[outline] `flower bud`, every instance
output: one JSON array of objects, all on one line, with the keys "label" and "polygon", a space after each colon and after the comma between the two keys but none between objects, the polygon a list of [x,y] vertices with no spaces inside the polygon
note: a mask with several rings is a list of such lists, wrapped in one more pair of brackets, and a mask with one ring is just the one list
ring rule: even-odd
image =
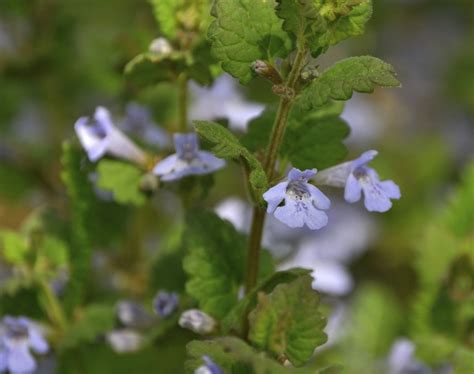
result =
[{"label": "flower bud", "polygon": [[149,47],[149,51],[158,54],[166,55],[171,53],[173,50],[172,46],[170,44],[166,38],[160,37],[155,39],[150,43]]},{"label": "flower bud", "polygon": [[179,323],[181,327],[189,329],[196,333],[204,335],[204,334],[208,334],[215,330],[216,326],[216,321],[212,317],[205,313],[197,309],[191,309],[186,311],[180,316]]},{"label": "flower bud", "polygon": [[259,75],[271,81],[272,83],[277,84],[281,84],[283,80],[282,79],[279,73],[273,66],[266,63],[265,61],[261,60],[257,60],[252,63],[252,69]]}]

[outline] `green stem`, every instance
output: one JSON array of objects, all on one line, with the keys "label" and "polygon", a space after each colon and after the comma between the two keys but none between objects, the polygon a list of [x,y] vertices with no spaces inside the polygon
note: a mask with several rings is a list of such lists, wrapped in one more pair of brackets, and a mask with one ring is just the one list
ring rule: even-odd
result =
[{"label": "green stem", "polygon": [[52,291],[50,286],[45,280],[41,279],[42,280],[38,280],[38,284],[44,298],[43,301],[45,310],[49,318],[52,323],[58,330],[61,333],[65,332],[67,328],[67,321],[62,307],[59,301],[56,296]]},{"label": "green stem", "polygon": [[[273,126],[268,148],[264,162],[264,168],[269,181],[272,180],[278,153],[280,147],[285,133],[287,121],[293,104],[299,76],[304,65],[307,53],[306,48],[297,52],[291,71],[286,82],[286,86],[290,94],[281,97],[276,117]],[[256,285],[260,259],[260,250],[265,218],[265,209],[256,205],[254,209],[250,234],[248,243],[246,276],[245,283],[245,289],[246,293],[250,292],[252,288]]]},{"label": "green stem", "polygon": [[188,130],[188,78],[186,74],[182,73],[178,78],[178,91],[179,89],[178,96],[179,94],[178,101],[179,113],[178,132],[187,132]]}]

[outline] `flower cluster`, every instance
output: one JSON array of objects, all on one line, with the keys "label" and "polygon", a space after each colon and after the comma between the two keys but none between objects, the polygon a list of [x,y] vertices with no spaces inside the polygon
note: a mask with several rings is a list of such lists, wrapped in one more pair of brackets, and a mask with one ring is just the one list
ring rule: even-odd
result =
[{"label": "flower cluster", "polygon": [[344,188],[344,197],[347,202],[352,203],[359,201],[364,193],[364,203],[367,210],[375,212],[387,212],[392,206],[391,199],[399,199],[401,196],[399,187],[392,180],[381,181],[376,171],[366,165],[378,154],[373,149],[364,153],[357,159],[334,166],[319,173],[315,170],[301,170],[294,168],[289,172],[287,180],[269,189],[263,196],[268,205],[267,212],[273,214],[276,218],[290,227],[301,227],[305,225],[311,230],[323,228],[329,220],[324,210],[330,209],[330,201],[318,188],[308,182],[313,178],[317,185],[327,185]]},{"label": "flower cluster", "polygon": [[[87,153],[89,160],[94,162],[108,154],[115,157],[136,163],[141,166],[145,166],[147,161],[146,153],[113,124],[109,111],[103,107],[98,107],[95,112],[93,122],[87,117],[80,117],[75,124],[75,130],[80,142]],[[173,181],[191,175],[202,175],[211,173],[225,166],[225,160],[215,157],[212,153],[200,150],[197,134],[193,133],[176,133],[174,139],[175,153],[164,158],[154,166],[153,173],[160,177],[162,181]],[[137,116],[142,127],[144,122],[150,123],[149,113],[137,113],[138,109],[133,107],[127,112],[132,112],[128,121],[124,121],[128,128],[132,126],[131,122],[137,122]],[[166,136],[160,132],[157,143],[166,144]],[[150,133],[150,129],[145,130]]]},{"label": "flower cluster", "polygon": [[18,373],[29,373],[35,371],[37,366],[35,359],[29,350],[32,350],[38,354],[44,354],[48,352],[49,346],[47,342],[44,338],[40,329],[31,321],[24,317],[17,317],[5,316],[0,324],[0,372],[8,371],[13,374]]},{"label": "flower cluster", "polygon": [[[365,207],[372,212],[387,212],[392,206],[391,199],[399,199],[401,195],[398,186],[391,180],[381,181],[376,171],[366,165],[378,154],[373,149],[364,153],[357,159],[334,166],[318,173],[315,169],[302,171],[294,168],[289,171],[287,180],[277,184],[264,193],[263,197],[267,204],[267,212],[292,228],[307,226],[310,230],[317,230],[327,225],[328,217],[325,212],[331,205],[329,198],[308,180],[313,179],[317,185],[327,185],[344,188],[344,197],[347,202],[354,203],[360,200],[363,193]],[[113,125],[109,112],[104,107],[97,107],[94,117],[95,122],[90,125],[87,117],[80,118],[75,125],[77,134],[91,161],[95,161],[108,154],[143,165],[146,161],[145,153]],[[202,175],[212,173],[224,167],[226,162],[207,151],[200,150],[197,133],[177,133],[173,135],[175,152],[156,163],[153,168],[153,173],[163,181],[174,181],[190,175]],[[151,122],[149,113],[141,113],[142,122]]]}]

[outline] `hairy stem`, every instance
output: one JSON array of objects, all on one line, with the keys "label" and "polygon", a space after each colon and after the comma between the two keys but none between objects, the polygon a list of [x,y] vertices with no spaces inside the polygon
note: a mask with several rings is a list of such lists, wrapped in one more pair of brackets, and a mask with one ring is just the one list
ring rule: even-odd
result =
[{"label": "hairy stem", "polygon": [[178,107],[179,113],[178,132],[187,132],[188,128],[188,78],[186,74],[182,73],[178,78]]},{"label": "hairy stem", "polygon": [[[266,156],[264,162],[264,167],[267,177],[271,181],[274,175],[274,171],[278,153],[280,147],[285,133],[287,121],[294,101],[296,86],[306,59],[307,51],[304,49],[297,52],[294,62],[286,83],[286,87],[289,93],[281,97],[276,117],[274,122]],[[259,267],[261,242],[265,217],[265,209],[259,206],[254,207],[251,229],[248,244],[245,289],[247,294],[256,284]]]}]

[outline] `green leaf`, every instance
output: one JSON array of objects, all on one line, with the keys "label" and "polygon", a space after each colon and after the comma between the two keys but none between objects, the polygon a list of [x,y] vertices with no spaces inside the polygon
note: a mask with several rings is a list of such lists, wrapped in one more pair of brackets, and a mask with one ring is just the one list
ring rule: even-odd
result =
[{"label": "green leaf", "polygon": [[[187,219],[187,225],[183,234],[185,246],[188,251],[183,263],[184,268],[189,277],[186,286],[187,293],[198,301],[200,309],[217,318],[223,318],[233,306],[237,305],[239,290],[243,282],[245,273],[246,237],[236,231],[231,223],[221,219],[214,213],[205,211],[195,211],[190,213]],[[265,250],[262,259],[262,268],[273,272],[273,267],[268,265],[271,261],[271,255]]]},{"label": "green leaf", "polygon": [[221,63],[224,70],[236,78],[243,84],[248,83],[252,77],[251,64],[257,60],[273,61],[275,57],[287,57],[291,47],[291,41],[281,27],[283,22],[276,16],[274,9],[275,5],[275,0],[215,0],[212,10],[212,15],[216,18],[209,27],[208,36],[211,41],[213,53]]},{"label": "green leaf", "polygon": [[20,265],[25,263],[29,250],[26,239],[19,234],[13,231],[8,230],[4,230],[0,232],[0,245],[2,256],[4,260],[14,265]]},{"label": "green leaf", "polygon": [[311,273],[311,270],[299,268],[294,268],[287,270],[277,272],[269,276],[261,282],[242,299],[239,302],[228,314],[222,322],[222,328],[225,333],[231,333],[243,337],[248,313],[257,305],[257,296],[259,292],[271,293],[277,285],[282,284],[289,283],[301,276],[306,275]]},{"label": "green leaf", "polygon": [[372,7],[371,0],[334,0],[330,1],[312,0],[277,0],[277,15],[284,20],[283,27],[300,46],[308,45],[313,55],[317,55],[327,50],[329,46],[334,45],[347,38],[362,34],[366,23],[370,18],[372,14]]},{"label": "green leaf", "polygon": [[98,336],[112,330],[115,324],[115,311],[112,305],[92,304],[85,309],[79,321],[76,322],[68,331],[61,341],[61,349],[67,349],[87,343],[91,343],[95,341]]},{"label": "green leaf", "polygon": [[228,130],[217,123],[205,121],[194,121],[194,125],[197,133],[206,140],[213,144],[212,152],[219,157],[229,159],[243,159],[250,171],[249,178],[252,187],[255,193],[255,197],[261,201],[263,193],[268,189],[268,183],[266,175],[261,164],[251,152],[243,146],[235,136]]},{"label": "green leaf", "polygon": [[323,24],[320,28],[321,32],[317,39],[317,43],[310,46],[312,51],[318,53],[320,49],[325,50],[330,46],[334,45],[350,37],[360,35],[364,33],[365,25],[372,15],[372,0],[332,0],[321,5],[320,12],[323,19]]},{"label": "green leaf", "polygon": [[334,165],[341,161],[346,157],[348,152],[346,146],[341,142],[350,134],[350,129],[346,122],[340,118],[335,116],[330,116],[315,120],[311,118],[307,118],[304,122],[300,122],[289,125],[287,131],[282,149],[282,154],[288,157],[293,166],[303,170],[312,168],[323,169]]},{"label": "green leaf", "polygon": [[235,337],[221,337],[211,340],[197,341],[193,341],[188,344],[186,348],[190,359],[186,361],[185,365],[186,373],[192,374],[199,366],[203,365],[202,356],[208,356],[227,373],[244,374],[275,374],[296,373],[305,374],[314,373],[314,370],[297,369],[286,367],[260,353],[257,352],[243,341]]},{"label": "green leaf", "polygon": [[285,357],[295,366],[303,366],[313,354],[315,348],[326,342],[327,337],[323,330],[327,321],[318,311],[320,300],[319,294],[312,289],[312,277],[308,275],[303,275],[290,283],[277,285],[271,294],[259,293],[257,307],[249,315],[250,326],[249,339],[255,346],[268,352],[278,358]]},{"label": "green leaf", "polygon": [[321,27],[322,19],[319,13],[318,4],[313,0],[276,0],[277,4],[276,13],[278,17],[284,20],[283,25],[283,29],[289,33],[296,42],[302,46],[308,38],[314,38],[318,27]]},{"label": "green leaf", "polygon": [[45,261],[49,264],[56,268],[62,266],[66,266],[68,261],[68,248],[65,242],[55,236],[47,235],[41,239],[41,244],[39,250],[39,259]]},{"label": "green leaf", "polygon": [[150,0],[150,4],[152,5],[153,9],[153,13],[163,35],[170,39],[174,39],[176,35],[177,25],[176,12],[178,8],[179,4],[179,0]]},{"label": "green leaf", "polygon": [[319,77],[315,78],[303,92],[300,97],[299,102],[305,109],[309,109],[320,106],[326,103],[331,99],[338,100],[347,100],[351,98],[354,91],[365,93],[369,93],[373,92],[376,86],[387,87],[396,87],[400,86],[400,82],[396,78],[396,74],[392,66],[375,57],[366,56],[345,59],[338,62],[323,72]]},{"label": "green leaf", "polygon": [[113,192],[114,198],[116,201],[122,204],[129,204],[138,206],[143,205],[146,200],[144,194],[140,191],[139,186],[142,176],[142,172],[134,166],[123,162],[112,160],[101,160],[97,168],[98,174],[98,187]]}]

